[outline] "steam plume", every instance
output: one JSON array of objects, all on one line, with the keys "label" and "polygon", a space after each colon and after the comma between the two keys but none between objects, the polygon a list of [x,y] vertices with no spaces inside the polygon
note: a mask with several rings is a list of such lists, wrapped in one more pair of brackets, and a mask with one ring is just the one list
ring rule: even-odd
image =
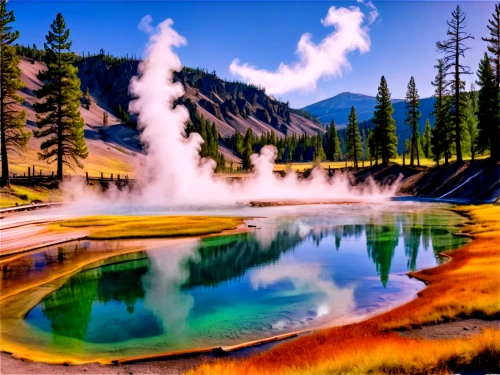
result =
[{"label": "steam plume", "polygon": [[[146,50],[146,57],[139,67],[139,75],[131,80],[129,90],[136,99],[130,103],[130,111],[138,114],[138,125],[142,131],[141,140],[146,146],[146,163],[138,173],[139,180],[147,182],[142,186],[140,201],[145,204],[170,203],[207,203],[223,201],[237,201],[253,199],[348,199],[369,193],[371,198],[392,196],[396,187],[384,190],[372,184],[363,188],[351,186],[347,175],[339,175],[329,180],[322,170],[313,170],[311,179],[298,180],[294,173],[289,173],[284,179],[273,174],[273,163],[276,157],[276,149],[272,146],[265,146],[259,155],[252,155],[251,160],[255,167],[252,176],[239,183],[229,183],[217,178],[214,174],[215,162],[210,159],[200,159],[199,152],[203,139],[196,133],[192,133],[186,138],[185,125],[189,117],[187,109],[181,105],[174,106],[174,101],[185,93],[181,84],[173,82],[173,73],[182,69],[181,61],[172,49],[186,44],[186,40],[172,28],[173,20],[167,19],[155,28],[151,26],[151,18],[147,16],[141,21],[141,28],[151,33],[150,39]],[[333,7],[325,22],[329,24],[339,23],[343,25],[347,22],[341,20],[343,12],[349,17],[362,18],[354,9],[337,12]],[[362,43],[363,37],[356,43]]]}]

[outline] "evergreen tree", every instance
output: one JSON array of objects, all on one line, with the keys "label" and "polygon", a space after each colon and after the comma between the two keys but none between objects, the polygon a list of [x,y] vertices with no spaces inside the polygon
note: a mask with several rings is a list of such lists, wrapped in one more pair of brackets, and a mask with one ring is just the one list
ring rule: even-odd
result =
[{"label": "evergreen tree", "polygon": [[477,140],[477,144],[479,152],[484,152],[485,149],[489,148],[491,153],[492,160],[500,160],[500,96],[499,89],[496,84],[494,75],[490,60],[487,54],[485,54],[479,65],[479,69],[477,73],[478,77],[477,83],[480,87],[478,99],[478,126],[479,132]]},{"label": "evergreen tree", "polygon": [[423,158],[424,156],[424,154],[422,144],[422,136],[421,136],[419,131],[417,129],[416,136],[417,154],[419,158]]},{"label": "evergreen tree", "polygon": [[85,108],[89,111],[92,103],[89,91],[89,88],[87,87],[85,92],[84,94],[84,98]]},{"label": "evergreen tree", "polygon": [[377,163],[378,163],[377,154],[377,147],[376,138],[374,130],[369,130],[368,136],[367,139],[367,145],[368,153],[370,161],[370,167],[372,164],[372,160],[375,156],[376,162]]},{"label": "evergreen tree", "polygon": [[103,111],[103,124],[105,127],[108,123],[108,113],[105,111]]},{"label": "evergreen tree", "polygon": [[389,159],[397,156],[397,142],[395,121],[393,115],[394,110],[392,105],[391,98],[386,79],[382,76],[376,99],[376,104],[373,121],[375,125],[375,134],[377,146],[377,157],[381,157],[383,165],[389,163]]},{"label": "evergreen tree", "polygon": [[338,137],[337,130],[333,118],[327,131],[327,156],[326,154],[327,159],[332,161],[341,159],[341,155],[340,142]]},{"label": "evergreen tree", "polygon": [[211,130],[212,136],[211,135],[212,141],[211,148],[210,152],[211,152],[210,156],[215,160],[217,160],[218,152],[218,145],[219,135],[214,121],[212,124]]},{"label": "evergreen tree", "polygon": [[444,62],[439,58],[438,63],[435,67],[438,71],[432,84],[435,88],[435,95],[436,100],[433,113],[435,117],[435,123],[432,130],[431,147],[432,152],[438,164],[442,155],[445,159],[445,164],[448,164],[451,153],[451,148],[455,135],[455,129],[450,119],[450,101],[448,98],[448,90],[449,84],[445,79]]},{"label": "evergreen tree", "polygon": [[200,131],[199,133],[203,140],[204,141],[201,146],[200,152],[200,156],[203,157],[207,157],[210,155],[209,154],[208,133],[206,127],[206,123],[204,119],[205,118],[201,118],[200,125]]},{"label": "evergreen tree", "polygon": [[15,21],[14,15],[13,11],[7,11],[6,6],[6,1],[0,1],[0,96],[0,124],[1,140],[0,144],[1,150],[2,167],[1,186],[10,186],[8,156],[8,151],[19,152],[19,150],[24,150],[29,138],[29,133],[23,131],[26,124],[26,111],[17,109],[17,105],[24,103],[24,98],[17,94],[17,91],[24,87],[24,83],[20,80],[21,72],[18,66],[20,61],[20,57],[16,55],[16,49],[11,45],[19,36],[19,32],[14,30],[9,24]]},{"label": "evergreen tree", "polygon": [[243,137],[238,131],[236,131],[235,136],[235,142],[234,140],[235,147],[234,147],[237,154],[242,155],[243,155],[244,150]]},{"label": "evergreen tree", "polygon": [[214,135],[212,129],[208,120],[205,125],[206,133],[206,138],[205,142],[206,146],[206,151],[204,156],[203,154],[203,156],[211,158],[215,160],[217,159],[214,156],[214,142],[215,144]]},{"label": "evergreen tree", "polygon": [[275,146],[277,146],[277,140],[276,135],[273,129],[272,131],[271,129],[270,136],[268,144]]},{"label": "evergreen tree", "polygon": [[406,155],[407,157],[410,152],[411,146],[411,142],[410,138],[406,138],[404,142],[402,160],[403,158],[403,165],[405,165]]},{"label": "evergreen tree", "polygon": [[252,165],[250,157],[252,155],[253,151],[253,133],[251,128],[249,127],[246,132],[245,136],[243,140],[243,145],[244,149],[242,157],[242,165],[243,169],[248,170],[252,169]]},{"label": "evergreen tree", "polygon": [[477,94],[475,90],[474,84],[471,84],[470,92],[468,93],[467,98],[466,115],[465,120],[467,125],[467,129],[469,134],[470,146],[470,150],[471,160],[475,159],[476,150],[477,134],[477,124],[478,122],[476,114],[478,110],[477,99]]},{"label": "evergreen tree", "polygon": [[481,39],[489,43],[488,50],[491,54],[491,61],[494,68],[495,82],[496,80],[497,87],[500,87],[500,4],[496,4],[494,12],[492,15],[492,19],[489,20],[489,25],[487,25],[490,35],[489,39],[484,37]]},{"label": "evergreen tree", "polygon": [[314,138],[314,152],[313,159],[315,162],[319,162],[324,160],[326,159],[326,155],[324,151],[322,134],[318,133]]},{"label": "evergreen tree", "polygon": [[414,160],[415,152],[417,155],[417,161],[419,167],[420,165],[420,160],[418,150],[417,134],[418,130],[418,121],[421,117],[420,108],[420,104],[418,92],[415,82],[412,76],[408,85],[406,96],[406,113],[405,122],[410,129],[411,139],[410,166],[414,166]]},{"label": "evergreen tree", "polygon": [[116,116],[123,122],[127,124],[131,121],[130,120],[128,113],[122,108],[121,104],[118,104],[117,108],[116,106]]},{"label": "evergreen tree", "polygon": [[463,161],[461,146],[461,117],[464,113],[461,110],[462,103],[460,94],[461,90],[461,75],[472,74],[469,67],[462,65],[460,58],[465,56],[465,51],[471,48],[465,46],[464,42],[470,39],[474,39],[472,36],[464,31],[465,27],[466,14],[461,9],[459,5],[452,13],[452,19],[447,22],[449,39],[436,43],[438,50],[444,53],[444,71],[446,76],[452,76],[450,84],[454,91],[454,97],[452,103],[452,115],[455,127],[455,142],[457,159],[458,163]]},{"label": "evergreen tree", "polygon": [[430,158],[432,156],[431,147],[431,128],[430,124],[429,119],[426,119],[426,120],[423,137],[422,138],[422,146],[423,152],[426,158]]},{"label": "evergreen tree", "polygon": [[224,172],[226,169],[226,163],[224,154],[220,153],[219,153],[216,161],[217,163],[216,169],[215,172]]},{"label": "evergreen tree", "polygon": [[59,13],[51,26],[44,45],[46,54],[45,59],[47,70],[40,72],[37,77],[44,83],[43,87],[35,92],[38,99],[46,99],[33,105],[37,115],[37,125],[40,130],[35,130],[33,134],[37,137],[52,136],[42,142],[39,157],[50,162],[57,161],[57,180],[63,180],[63,165],[65,164],[71,167],[74,164],[83,169],[80,159],[88,157],[88,151],[84,138],[84,123],[79,111],[81,94],[80,87],[80,81],[77,77],[77,69],[72,64],[75,55],[70,51],[69,30],[66,26],[63,16]]},{"label": "evergreen tree", "polygon": [[354,168],[358,169],[358,161],[362,154],[362,149],[361,138],[359,130],[359,126],[356,112],[354,107],[351,107],[350,113],[348,117],[348,124],[346,130],[346,158],[352,158],[354,164]]}]

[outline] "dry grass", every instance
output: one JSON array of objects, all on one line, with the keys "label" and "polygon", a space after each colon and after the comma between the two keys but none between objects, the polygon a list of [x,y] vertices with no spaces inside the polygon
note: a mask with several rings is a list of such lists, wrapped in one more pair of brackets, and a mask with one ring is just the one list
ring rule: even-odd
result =
[{"label": "dry grass", "polygon": [[[73,170],[65,168],[64,173],[70,175],[80,175],[84,176],[87,171],[92,176],[99,176],[101,172],[107,175],[112,173],[117,174],[127,175],[132,179],[134,175],[134,167],[130,162],[134,159],[126,154],[126,158],[122,156],[124,153],[111,146],[104,144],[98,144],[99,149],[96,146],[92,148],[87,159],[81,160],[84,166],[83,170],[77,167]],[[38,149],[31,147],[23,153],[21,158],[19,155],[12,155],[9,160],[9,169],[10,173],[21,175],[27,174],[29,167],[35,166],[35,172],[37,175],[41,169],[44,176],[56,171],[56,163],[49,164],[45,161],[39,160],[37,153]],[[93,146],[98,143],[94,141],[88,143]]]},{"label": "dry grass", "polygon": [[0,189],[0,208],[4,208],[19,205],[28,204],[39,201],[46,203],[47,202],[56,202],[62,200],[61,192],[59,190],[43,188],[44,187],[27,187],[12,185],[10,188],[4,188]]},{"label": "dry grass", "polygon": [[[292,170],[301,172],[308,169],[312,169],[316,164],[311,162],[305,162],[302,163],[275,164],[274,169],[276,171],[283,171]],[[326,169],[330,168],[334,169],[345,168],[346,166],[345,161],[326,161],[320,163],[321,167]],[[425,158],[420,158],[420,166],[431,167],[437,165],[433,159]],[[390,160],[392,162],[402,165],[403,161],[401,156]],[[481,155],[475,158],[478,159],[483,159],[489,157],[489,155]],[[348,167],[353,167],[353,161],[348,161],[347,164]],[[366,167],[370,165],[369,160],[364,162],[364,166]],[[410,160],[409,158],[406,158],[405,164],[408,165]],[[454,161],[456,157],[452,157],[449,161]],[[362,166],[362,162],[360,160],[359,164],[360,168]]]},{"label": "dry grass", "polygon": [[242,222],[242,218],[228,217],[184,216],[116,216],[112,215],[106,216],[101,215],[68,220],[53,226],[57,227],[82,228],[90,229],[89,239],[107,239],[169,237],[191,236],[195,236],[221,232],[225,230],[229,230],[236,229]]},{"label": "dry grass", "polygon": [[358,324],[334,328],[313,333],[283,344],[261,354],[239,360],[219,360],[210,364],[205,364],[190,372],[189,375],[210,374],[276,374],[319,373],[323,374],[346,373],[450,373],[462,370],[464,366],[498,365],[500,354],[500,330],[488,330],[470,339],[432,340],[418,340],[402,337],[392,330],[440,322],[466,316],[498,317],[500,311],[500,205],[458,207],[454,210],[470,217],[475,222],[464,227],[462,231],[475,235],[474,241],[460,249],[447,253],[451,260],[438,267],[414,273],[413,276],[425,281],[428,286],[420,292],[418,298],[400,307]]}]

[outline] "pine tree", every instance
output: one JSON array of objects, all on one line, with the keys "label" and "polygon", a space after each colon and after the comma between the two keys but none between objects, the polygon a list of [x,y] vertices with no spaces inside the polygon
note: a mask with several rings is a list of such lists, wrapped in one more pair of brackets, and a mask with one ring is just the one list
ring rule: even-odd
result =
[{"label": "pine tree", "polygon": [[426,158],[431,158],[432,154],[431,149],[431,128],[430,124],[429,119],[426,119],[426,120],[423,137],[422,138],[422,147],[424,154]]},{"label": "pine tree", "polygon": [[277,144],[277,140],[276,135],[274,131],[275,130],[271,130],[270,135],[269,142],[268,144],[276,146]]},{"label": "pine tree", "polygon": [[122,108],[121,104],[118,104],[117,108],[116,106],[116,116],[122,121],[127,124],[131,121],[130,120],[128,113]]},{"label": "pine tree", "polygon": [[492,55],[491,60],[494,69],[495,80],[498,87],[500,87],[500,4],[496,4],[494,12],[492,15],[492,19],[489,20],[489,25],[487,25],[490,35],[489,39],[484,37],[481,39],[489,43],[488,50]]},{"label": "pine tree", "polygon": [[354,107],[350,107],[352,108],[348,117],[348,124],[346,130],[346,158],[352,158],[354,164],[354,168],[357,169],[358,167],[358,161],[362,154],[362,149],[361,138],[359,130],[358,118]]},{"label": "pine tree", "polygon": [[19,32],[14,30],[9,24],[15,21],[14,12],[6,10],[6,1],[0,1],[0,81],[0,124],[1,140],[0,144],[1,150],[2,167],[1,186],[10,186],[8,156],[8,151],[18,152],[25,149],[30,134],[23,131],[26,124],[26,111],[17,109],[17,105],[24,103],[24,98],[17,94],[17,91],[24,87],[24,83],[20,80],[21,72],[18,66],[20,61],[20,57],[16,55],[16,49],[12,44],[19,36]]},{"label": "pine tree", "polygon": [[250,157],[252,155],[253,151],[253,133],[251,128],[249,127],[247,130],[243,140],[243,146],[244,148],[242,158],[242,165],[243,169],[248,170],[252,169],[252,165]]},{"label": "pine tree", "polygon": [[206,127],[206,123],[204,119],[205,118],[201,118],[200,125],[200,131],[199,133],[204,142],[202,143],[200,151],[200,156],[203,157],[207,157],[210,155],[209,154],[208,133]]},{"label": "pine tree", "polygon": [[215,122],[213,122],[210,131],[211,129],[211,136],[212,140],[211,149],[210,148],[211,155],[210,156],[215,160],[217,160],[217,157],[219,153],[218,150],[218,146],[219,134],[216,127]]},{"label": "pine tree", "polygon": [[370,167],[372,164],[372,160],[375,156],[376,162],[377,163],[378,163],[377,154],[377,146],[375,134],[374,130],[369,130],[368,136],[367,139],[367,145],[368,153],[370,161]]},{"label": "pine tree", "polygon": [[89,111],[92,103],[89,91],[89,88],[87,87],[85,92],[84,94],[84,98],[85,108]]},{"label": "pine tree", "polygon": [[243,155],[244,150],[243,137],[238,131],[236,131],[235,136],[235,142],[234,140],[235,147],[236,154]]},{"label": "pine tree", "polygon": [[37,137],[52,136],[42,142],[39,157],[50,162],[57,161],[57,180],[63,180],[63,165],[83,167],[79,160],[88,157],[88,150],[84,138],[84,123],[79,111],[81,94],[80,87],[80,81],[77,77],[77,70],[72,64],[75,55],[70,51],[69,30],[66,26],[63,16],[59,13],[50,27],[44,46],[46,54],[45,59],[47,70],[40,72],[37,77],[44,83],[43,87],[35,92],[38,99],[45,99],[45,101],[33,104],[37,115],[37,125],[40,130],[35,130],[33,134]]},{"label": "pine tree", "polygon": [[214,146],[213,148],[215,141],[213,135],[213,134],[209,121],[207,121],[205,125],[206,133],[206,142],[205,140],[206,147],[206,151],[203,156],[211,158],[215,160],[214,153]]},{"label": "pine tree", "polygon": [[108,113],[105,111],[103,111],[103,124],[105,127],[108,123]]},{"label": "pine tree", "polygon": [[220,153],[219,153],[216,161],[217,163],[216,169],[215,172],[224,172],[226,169],[226,163],[224,154]]},{"label": "pine tree", "polygon": [[470,39],[474,39],[472,36],[464,31],[465,27],[466,14],[461,9],[459,5],[452,13],[452,19],[447,22],[449,39],[436,43],[438,50],[445,54],[443,59],[445,76],[452,76],[450,84],[454,91],[454,96],[452,108],[452,115],[455,127],[455,142],[457,159],[458,163],[463,161],[461,146],[461,116],[463,116],[461,96],[461,76],[471,74],[470,68],[461,64],[460,58],[465,56],[465,52],[471,48],[465,46],[464,42]]},{"label": "pine tree", "polygon": [[322,134],[318,133],[314,138],[314,150],[313,159],[315,162],[319,162],[324,160],[326,159],[326,155],[324,151]]},{"label": "pine tree", "polygon": [[445,79],[444,63],[442,59],[438,59],[438,63],[435,67],[438,71],[432,84],[435,88],[435,95],[436,100],[433,113],[435,117],[435,123],[432,130],[431,147],[432,152],[438,164],[442,155],[445,159],[445,164],[448,164],[451,153],[451,148],[453,141],[455,138],[455,128],[450,119],[450,102],[448,92],[449,83]]},{"label": "pine tree", "polygon": [[364,161],[367,160],[368,151],[367,142],[367,137],[366,127],[362,127],[361,132],[360,130],[362,149],[362,167],[364,167]]},{"label": "pine tree", "polygon": [[339,140],[337,130],[333,118],[327,131],[327,156],[326,154],[327,159],[332,161],[341,159],[340,141]]},{"label": "pine tree", "polygon": [[478,78],[477,83],[480,87],[478,99],[478,126],[479,132],[477,141],[478,151],[483,152],[489,147],[492,160],[500,160],[500,96],[499,89],[496,84],[492,67],[488,56],[485,52],[484,58],[481,60],[477,74]]},{"label": "pine tree", "polygon": [[391,100],[391,96],[388,88],[386,78],[382,76],[376,99],[376,104],[373,121],[375,125],[375,134],[377,146],[377,156],[381,158],[383,164],[389,163],[389,159],[397,156],[397,142],[395,121],[392,115],[394,111]]},{"label": "pine tree", "polygon": [[410,138],[406,138],[404,142],[402,160],[403,158],[403,167],[405,164],[406,157],[410,151],[411,147],[411,142]]},{"label": "pine tree", "polygon": [[420,160],[418,150],[417,134],[418,130],[418,121],[421,117],[420,108],[420,104],[418,92],[413,76],[411,78],[408,85],[406,96],[406,113],[405,122],[410,129],[411,139],[410,166],[414,166],[414,160],[415,152],[417,155],[417,161],[419,167],[420,165]]},{"label": "pine tree", "polygon": [[477,124],[478,122],[476,114],[478,110],[477,99],[477,94],[475,90],[474,84],[472,83],[469,93],[467,93],[467,98],[466,115],[465,120],[467,125],[467,129],[469,134],[471,160],[475,159],[476,150],[477,134]]}]

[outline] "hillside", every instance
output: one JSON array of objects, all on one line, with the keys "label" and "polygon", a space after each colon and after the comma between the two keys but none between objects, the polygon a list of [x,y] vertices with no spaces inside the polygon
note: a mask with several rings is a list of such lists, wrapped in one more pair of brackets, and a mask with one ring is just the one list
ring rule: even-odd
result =
[{"label": "hillside", "polygon": [[[348,122],[348,118],[352,105],[356,108],[359,121],[364,121],[372,118],[376,102],[375,97],[359,94],[347,92],[344,92],[335,96],[310,105],[303,108],[305,110],[319,118],[322,123],[329,123],[333,118],[337,126],[345,126]],[[393,99],[393,103],[401,102],[404,100],[397,99]]]},{"label": "hillside", "polygon": [[[303,108],[313,115],[318,117],[322,123],[329,123],[333,118],[337,127],[342,127],[347,124],[347,120],[351,107],[354,106],[357,113],[359,122],[366,121],[370,123],[374,113],[376,101],[374,97],[353,93],[345,92],[328,99],[326,99]],[[407,127],[404,122],[406,107],[406,102],[402,99],[392,99],[394,110],[393,118],[396,120],[397,134],[400,140],[398,147],[399,152],[402,153],[403,143],[401,140],[407,137],[408,132]],[[435,98],[424,98],[420,99],[420,108],[422,115],[419,121],[420,132],[423,133],[425,122],[427,117],[432,125],[434,121],[432,114]]]},{"label": "hillside", "polygon": [[[71,174],[84,174],[86,170],[93,175],[97,175],[101,172],[108,173],[116,173],[132,175],[137,164],[141,162],[142,157],[136,138],[137,132],[122,124],[97,98],[93,97],[93,104],[89,110],[79,107],[85,123],[85,130],[86,143],[89,149],[89,157],[83,161],[84,169],[75,171]],[[25,83],[25,87],[20,93],[26,100],[22,106],[27,114],[27,125],[26,130],[31,133],[36,127],[36,118],[33,105],[37,98],[32,91],[40,88],[42,84],[36,77],[37,73],[46,67],[43,64],[22,59],[19,67],[22,72],[21,80]],[[20,155],[13,153],[9,154],[9,166],[11,174],[20,174],[27,173],[27,168],[34,165],[37,172],[41,170],[45,174],[56,170],[56,165],[45,162],[38,159],[37,153],[43,140],[31,136],[27,146],[28,150]],[[108,126],[102,126],[103,111],[109,112]],[[71,173],[68,169],[67,173]]]},{"label": "hillside", "polygon": [[[81,60],[74,65],[78,66],[82,92],[89,86],[93,104],[89,110],[79,107],[85,122],[85,136],[90,156],[83,161],[84,169],[71,172],[78,174],[118,173],[131,175],[143,157],[142,148],[138,140],[138,131],[132,126],[122,123],[115,115],[118,104],[126,109],[131,99],[128,93],[128,85],[131,77],[137,74],[138,61],[127,61],[117,64],[109,64],[98,56]],[[188,108],[192,117],[201,116],[215,123],[221,137],[230,136],[236,131],[243,133],[250,127],[256,135],[273,131],[279,136],[295,133],[317,134],[324,131],[322,126],[296,113],[286,105],[266,95],[263,90],[240,83],[226,82],[214,75],[198,70],[186,68],[175,76],[176,80],[182,83],[187,93],[178,101]],[[36,117],[32,104],[37,100],[33,92],[43,84],[36,78],[37,73],[45,68],[43,64],[23,58],[20,64],[22,79],[26,86],[20,93],[26,100],[23,106],[27,113],[27,129],[30,133],[36,127]],[[42,139],[37,139],[32,136],[28,144],[28,150],[21,156],[13,154],[9,160],[10,173],[25,174],[29,166],[34,166],[37,172],[49,173],[55,170],[55,166],[39,160],[37,156]],[[241,163],[241,159],[221,143],[218,151],[223,153],[227,162]],[[109,117],[107,126],[102,125],[103,112],[107,112]]]},{"label": "hillside", "polygon": [[468,161],[463,163],[453,162],[447,165],[435,166],[431,168],[403,166],[392,163],[388,165],[375,165],[352,172],[357,183],[365,183],[368,179],[372,179],[383,185],[392,184],[398,177],[402,179],[398,195],[428,199],[482,202],[497,202],[500,198],[500,164],[489,159],[483,159],[474,161]]},{"label": "hillside", "polygon": [[[192,116],[197,113],[215,123],[221,137],[232,135],[236,131],[243,133],[250,127],[256,135],[270,132],[274,130],[278,136],[295,133],[300,134],[305,133],[313,135],[325,131],[321,125],[292,112],[286,103],[282,103],[267,95],[261,89],[238,82],[227,82],[221,79],[214,74],[197,69],[184,68],[180,73],[175,74],[175,80],[182,83],[185,89],[185,94],[179,101],[189,109]],[[126,61],[119,64],[110,64],[102,60],[99,55],[81,60],[77,64],[82,90],[88,87],[91,93],[102,101],[104,105],[113,109],[120,105],[126,109],[131,99],[128,93],[128,85],[131,77],[137,74],[138,61]]]}]

